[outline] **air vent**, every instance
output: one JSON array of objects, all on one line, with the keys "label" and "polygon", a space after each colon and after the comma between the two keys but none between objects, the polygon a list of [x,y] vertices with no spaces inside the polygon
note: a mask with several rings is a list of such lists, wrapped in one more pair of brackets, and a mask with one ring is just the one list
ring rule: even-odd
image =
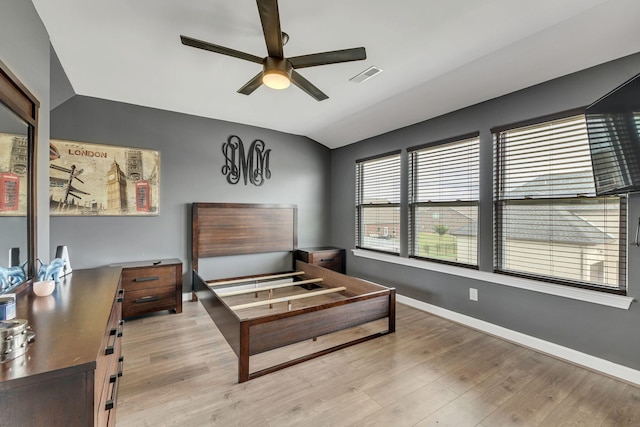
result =
[{"label": "air vent", "polygon": [[383,70],[377,67],[373,66],[369,68],[351,78],[350,81],[356,82],[357,83],[361,83],[367,80],[383,71]]}]

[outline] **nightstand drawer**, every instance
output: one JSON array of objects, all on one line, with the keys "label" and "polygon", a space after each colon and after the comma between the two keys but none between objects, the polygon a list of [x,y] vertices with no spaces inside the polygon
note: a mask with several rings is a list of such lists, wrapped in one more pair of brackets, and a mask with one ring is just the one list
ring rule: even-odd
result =
[{"label": "nightstand drawer", "polygon": [[326,268],[332,269],[338,271],[342,270],[343,259],[342,254],[338,251],[326,251],[324,252],[314,253],[312,259],[312,264]]},{"label": "nightstand drawer", "polygon": [[123,310],[123,317],[128,317],[150,312],[155,311],[172,309],[176,307],[176,295],[175,285],[151,289],[144,289],[133,291],[129,291],[125,292],[125,296]]},{"label": "nightstand drawer", "polygon": [[137,290],[167,286],[175,286],[176,280],[176,270],[175,266],[162,266],[160,267],[139,268],[131,269],[123,269],[122,276],[122,287],[128,292]]}]

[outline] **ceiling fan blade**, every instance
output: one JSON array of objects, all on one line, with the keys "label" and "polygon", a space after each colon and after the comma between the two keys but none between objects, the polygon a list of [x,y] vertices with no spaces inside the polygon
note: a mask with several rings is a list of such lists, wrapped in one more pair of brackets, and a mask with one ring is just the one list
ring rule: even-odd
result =
[{"label": "ceiling fan blade", "polygon": [[288,59],[294,69],[337,63],[362,60],[366,59],[366,52],[364,46],[356,48],[332,51],[293,57]]},{"label": "ceiling fan blade", "polygon": [[257,4],[268,53],[270,57],[284,58],[283,48],[281,27],[277,0],[257,0]]},{"label": "ceiling fan blade", "polygon": [[236,92],[243,94],[248,95],[249,95],[259,87],[262,85],[262,72],[260,72],[253,78],[249,81],[241,88]]},{"label": "ceiling fan blade", "polygon": [[262,64],[263,60],[262,58],[243,52],[196,39],[182,35],[180,37],[183,44],[189,46],[237,58],[257,63]]},{"label": "ceiling fan blade", "polygon": [[294,70],[292,70],[291,79],[294,84],[305,92],[312,97],[318,101],[328,99],[328,96]]}]

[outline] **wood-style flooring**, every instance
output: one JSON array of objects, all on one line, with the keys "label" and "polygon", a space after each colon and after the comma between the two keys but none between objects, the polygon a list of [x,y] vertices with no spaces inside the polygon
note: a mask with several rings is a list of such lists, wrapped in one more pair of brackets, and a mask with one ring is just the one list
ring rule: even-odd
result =
[{"label": "wood-style flooring", "polygon": [[[116,422],[118,427],[137,426],[386,426],[481,426],[640,426],[640,389],[627,384],[398,303],[396,332],[241,384],[237,384],[237,359],[199,302],[184,302],[182,314],[161,314],[127,321],[124,328],[123,345],[125,368],[119,389]],[[305,345],[320,345],[321,339]]]}]

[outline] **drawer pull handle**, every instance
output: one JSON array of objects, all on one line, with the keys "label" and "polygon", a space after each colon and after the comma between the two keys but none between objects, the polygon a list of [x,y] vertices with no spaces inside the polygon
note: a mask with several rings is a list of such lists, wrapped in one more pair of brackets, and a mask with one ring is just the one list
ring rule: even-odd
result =
[{"label": "drawer pull handle", "polygon": [[155,281],[160,280],[160,277],[158,276],[151,276],[153,277],[148,277],[136,278],[132,281],[136,282],[140,282]]},{"label": "drawer pull handle", "polygon": [[116,302],[121,303],[124,301],[124,289],[120,289],[118,292],[118,295],[116,299]]},{"label": "drawer pull handle", "polygon": [[[115,407],[115,403],[117,398],[118,383],[117,385],[118,377],[122,376],[122,369],[120,368],[118,372],[109,376],[109,383],[111,386],[111,394],[109,399],[105,403],[105,410],[107,411],[111,410]],[[120,356],[118,360],[119,364],[123,364],[124,357]]]},{"label": "drawer pull handle", "polygon": [[115,402],[117,398],[117,391],[118,387],[117,380],[118,376],[119,375],[115,374],[110,376],[109,383],[112,384],[111,387],[111,395],[109,399],[105,401],[105,410],[109,411],[115,407]]},{"label": "drawer pull handle", "polygon": [[124,356],[120,356],[118,360],[119,364],[119,369],[117,375],[119,377],[121,377],[123,373],[124,363]]},{"label": "drawer pull handle", "polygon": [[134,300],[134,303],[143,303],[155,301],[159,300],[159,297],[155,296],[147,296]]},{"label": "drawer pull handle", "polygon": [[109,332],[109,341],[112,341],[111,337],[113,337],[113,342],[111,343],[107,343],[107,345],[104,352],[105,355],[109,355],[114,354],[117,340],[117,338],[122,336],[122,331],[117,330],[116,328],[112,328]]},{"label": "drawer pull handle", "polygon": [[334,258],[324,258],[319,261],[323,262],[330,262],[334,261]]}]

